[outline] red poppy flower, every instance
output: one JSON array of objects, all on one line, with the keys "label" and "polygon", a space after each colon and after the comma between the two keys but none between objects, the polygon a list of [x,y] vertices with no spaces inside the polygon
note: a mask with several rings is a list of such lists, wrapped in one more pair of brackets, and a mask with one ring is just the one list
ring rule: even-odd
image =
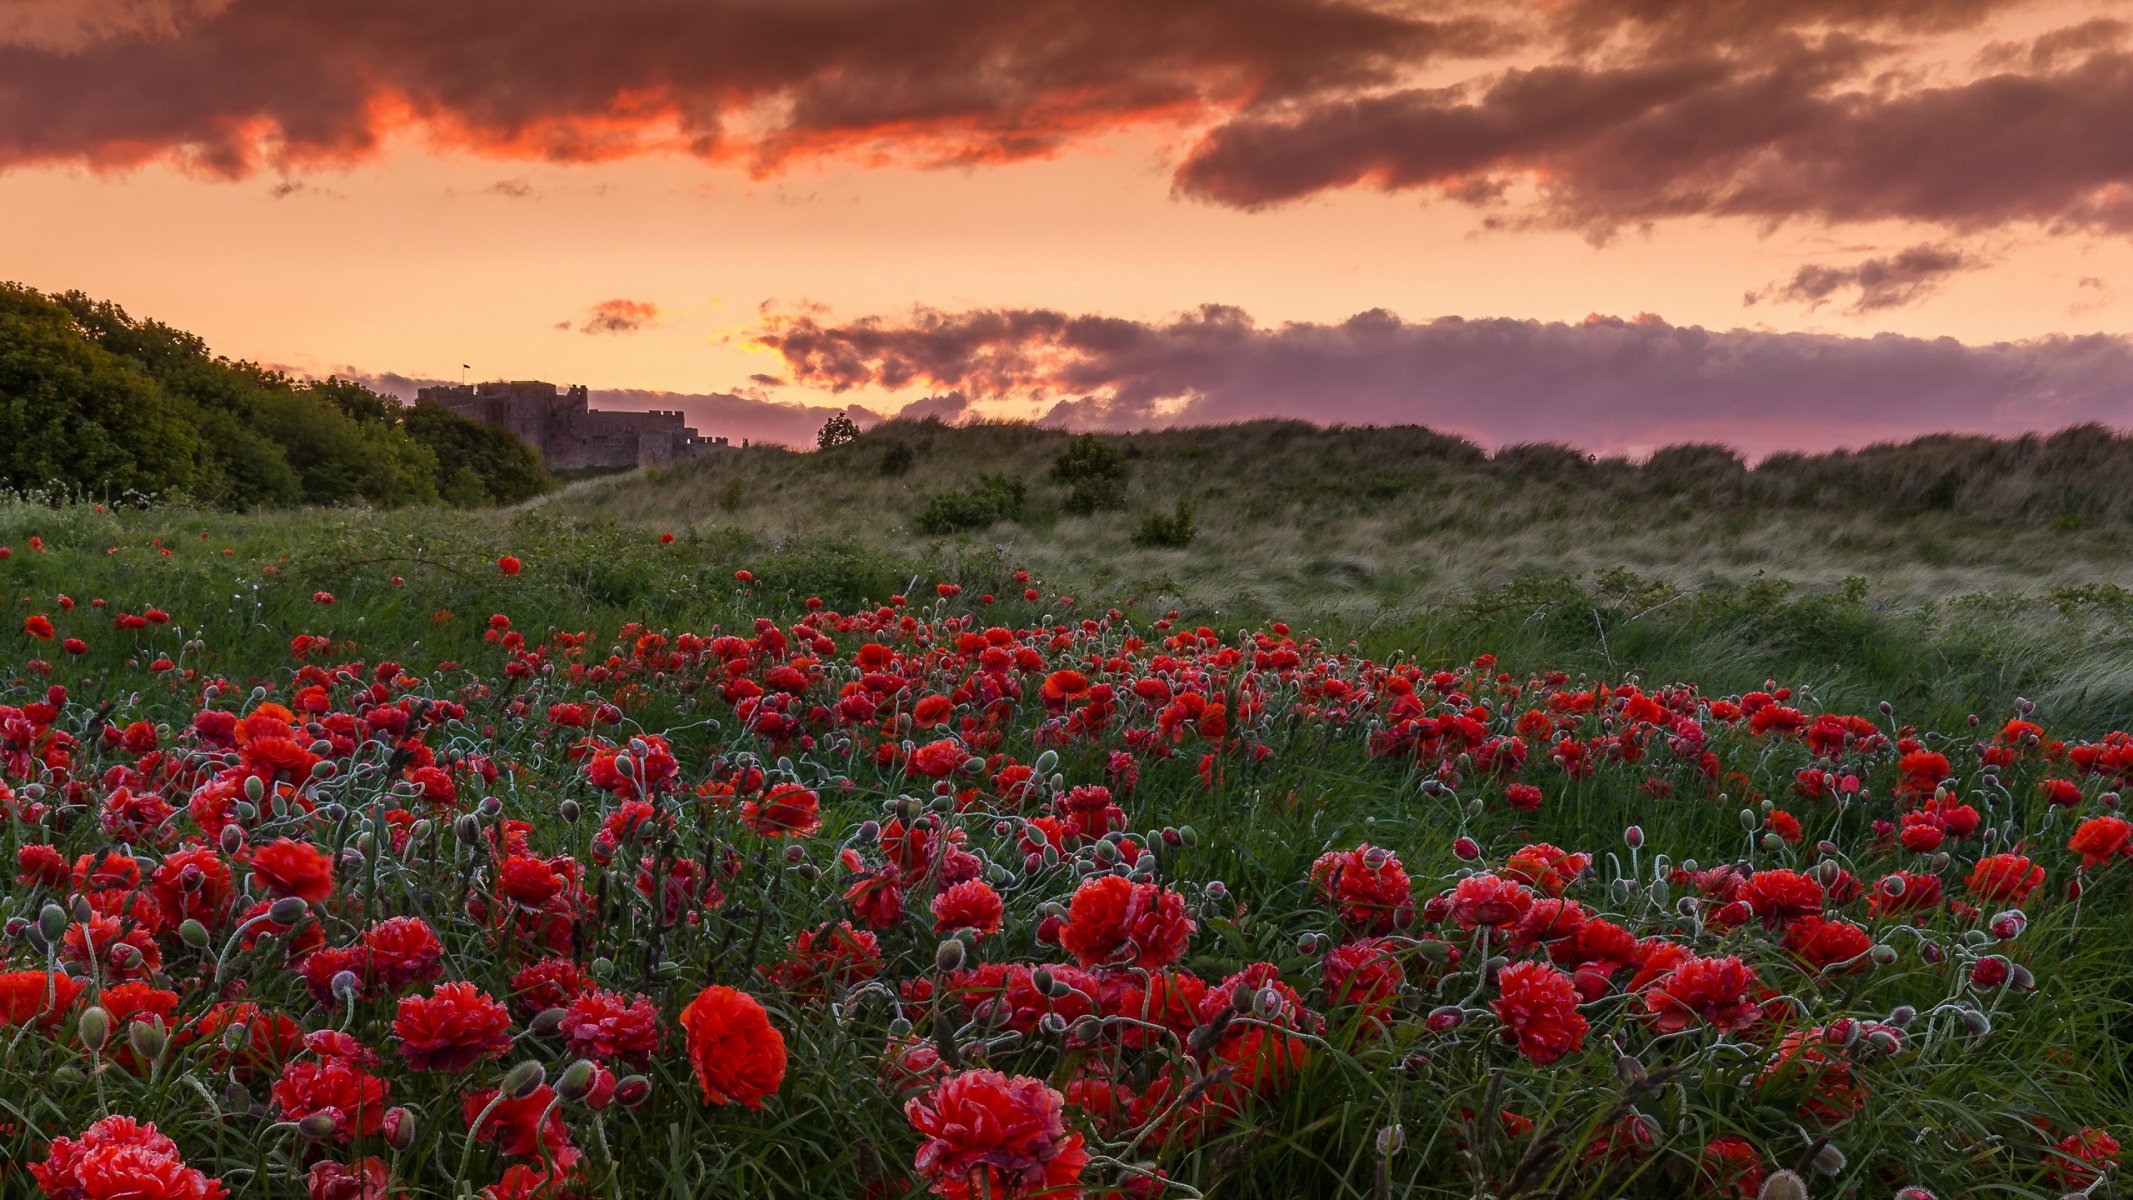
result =
[{"label": "red poppy flower", "polygon": [[470,982],[456,981],[439,985],[429,996],[411,996],[400,999],[392,1029],[400,1041],[400,1052],[416,1070],[464,1071],[478,1062],[500,1056],[511,1046],[509,1011]]},{"label": "red poppy flower", "polygon": [[652,998],[592,989],[577,996],[568,1007],[558,1029],[567,1040],[571,1054],[597,1060],[621,1060],[641,1066],[657,1052],[660,1039],[659,1010]]},{"label": "red poppy flower", "polygon": [[1759,986],[1755,972],[1737,957],[1716,958],[1691,957],[1682,962],[1645,992],[1645,1005],[1656,1031],[1672,1034],[1699,1024],[1726,1031],[1736,1031],[1754,1024],[1763,1012],[1752,996]]},{"label": "red poppy flower", "polygon": [[151,1125],[121,1114],[98,1121],[76,1138],[54,1138],[45,1161],[29,1165],[31,1173],[47,1196],[57,1200],[224,1200],[228,1193],[222,1184],[182,1162],[176,1144]]},{"label": "red poppy flower", "polygon": [[1503,1039],[1516,1045],[1521,1054],[1536,1064],[1545,1065],[1582,1048],[1589,1022],[1577,1011],[1578,995],[1570,976],[1543,963],[1524,961],[1509,964],[1498,972],[1499,997],[1491,1006],[1501,1023]]},{"label": "red poppy flower", "polygon": [[819,796],[813,791],[795,783],[781,783],[773,787],[759,800],[751,798],[741,805],[741,818],[754,833],[766,837],[786,836],[805,837],[820,831]]},{"label": "red poppy flower", "polygon": [[1167,966],[1181,957],[1196,924],[1186,913],[1182,895],[1153,883],[1135,882],[1112,874],[1085,880],[1070,901],[1066,923],[1059,931],[1060,944],[1085,968],[1101,965],[1130,965],[1152,970]]},{"label": "red poppy flower", "polygon": [[2019,854],[2002,853],[1980,859],[1966,879],[1966,885],[1972,895],[1991,902],[2018,905],[2024,903],[2030,894],[2044,882],[2046,871],[2033,865],[2029,859]]},{"label": "red poppy flower", "polygon": [[745,993],[721,984],[705,988],[681,1013],[680,1020],[685,1037],[687,1053],[708,1104],[740,1103],[752,1108],[761,1108],[763,1098],[776,1093],[783,1081],[788,1057],[782,1035],[770,1022],[761,1004]]},{"label": "red poppy flower", "polygon": [[314,845],[284,837],[253,851],[251,858],[251,877],[254,884],[277,897],[298,897],[311,904],[321,903],[331,895],[334,887],[332,858],[327,852]]},{"label": "red poppy flower", "polygon": [[954,930],[971,930],[981,938],[1000,932],[1003,923],[1004,903],[998,893],[988,884],[981,880],[967,880],[945,889],[934,898],[932,907],[935,917],[935,932],[944,934]]},{"label": "red poppy flower", "polygon": [[906,1103],[906,1117],[914,1129],[927,1138],[915,1155],[914,1166],[936,1195],[953,1200],[1005,1200],[1041,1196],[1049,1200],[1079,1200],[1081,1173],[1088,1160],[1082,1135],[1066,1130],[1063,1119],[1064,1097],[1039,1079],[1007,1076],[995,1070],[974,1070],[951,1075],[926,1094]]}]

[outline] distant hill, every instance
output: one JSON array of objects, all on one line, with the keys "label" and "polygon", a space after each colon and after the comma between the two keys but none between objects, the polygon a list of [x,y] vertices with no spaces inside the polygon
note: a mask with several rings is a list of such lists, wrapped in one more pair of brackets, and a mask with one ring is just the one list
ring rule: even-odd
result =
[{"label": "distant hill", "polygon": [[49,296],[18,284],[0,284],[0,488],[21,492],[59,492],[102,499],[181,494],[212,506],[237,509],[306,505],[447,503],[465,507],[522,502],[552,486],[535,452],[509,433],[431,405],[407,406],[347,380],[299,381],[257,365],[214,356],[201,338],[76,292]]},{"label": "distant hill", "polygon": [[1490,455],[1469,442],[1419,427],[1329,428],[1286,420],[1113,435],[1079,435],[1026,425],[890,421],[826,451],[804,453],[765,447],[576,487],[551,503],[572,514],[786,542],[835,538],[930,555],[965,556],[1005,544],[1020,563],[1066,567],[1157,594],[1181,584],[1251,603],[1344,589],[1358,608],[1400,605],[1426,593],[1501,582],[1523,571],[1589,571],[1624,566],[1678,580],[1771,573],[1833,583],[1854,572],[1929,597],[1980,586],[2024,588],[2133,579],[2133,440],[2096,425],[2018,438],[1934,436],[1847,452],[1777,455],[1751,466],[1722,445],[1669,446],[1643,462],[1594,457],[1561,445],[1512,446]]}]

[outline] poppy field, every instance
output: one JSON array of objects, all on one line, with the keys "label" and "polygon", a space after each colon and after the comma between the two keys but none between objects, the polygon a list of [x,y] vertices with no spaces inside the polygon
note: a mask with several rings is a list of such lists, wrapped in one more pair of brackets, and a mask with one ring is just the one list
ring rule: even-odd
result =
[{"label": "poppy field", "polygon": [[0,1194],[77,1199],[810,1196],[915,1197],[2042,1197],[2113,1195],[2125,1133],[2133,829],[2119,808],[2133,776],[2133,735],[2015,700],[1969,712],[1775,676],[1733,687],[1490,650],[1365,646],[1309,627],[1086,595],[998,561],[894,579],[870,562],[751,555],[654,531],[476,526],[291,546],[229,518],[14,509],[0,525],[0,851]]}]

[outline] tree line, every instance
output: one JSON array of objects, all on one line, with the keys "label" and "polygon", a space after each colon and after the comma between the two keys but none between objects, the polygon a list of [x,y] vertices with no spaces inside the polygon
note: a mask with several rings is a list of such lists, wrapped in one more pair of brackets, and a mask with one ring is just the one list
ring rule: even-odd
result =
[{"label": "tree line", "polygon": [[73,291],[49,295],[18,284],[0,282],[0,487],[19,492],[60,490],[99,497],[181,497],[227,509],[324,505],[447,504],[466,508],[520,502],[553,486],[537,452],[507,431],[427,403],[408,406],[347,379],[299,380],[254,363],[213,355],[202,338],[158,321],[133,318],[117,305]]}]

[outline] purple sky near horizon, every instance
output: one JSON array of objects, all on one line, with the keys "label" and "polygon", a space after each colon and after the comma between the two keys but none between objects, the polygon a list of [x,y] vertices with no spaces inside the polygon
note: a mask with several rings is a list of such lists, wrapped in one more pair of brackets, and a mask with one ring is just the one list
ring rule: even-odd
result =
[{"label": "purple sky near horizon", "polygon": [[1426,423],[1491,446],[1548,439],[1633,456],[1678,440],[1726,441],[1754,454],[1851,446],[1936,431],[2011,433],[2088,421],[2133,426],[2133,13],[2104,0],[1565,0],[1513,7],[1458,0],[1039,0],[1016,6],[977,0],[617,0],[594,11],[565,0],[377,0],[358,9],[317,0],[7,0],[0,21],[0,274],[46,290],[79,289],[202,334],[218,352],[408,393],[422,379],[534,378],[590,385],[602,405],[682,407],[708,434],[802,443],[832,410],[998,416],[1113,429],[1284,416],[1347,424]]}]

